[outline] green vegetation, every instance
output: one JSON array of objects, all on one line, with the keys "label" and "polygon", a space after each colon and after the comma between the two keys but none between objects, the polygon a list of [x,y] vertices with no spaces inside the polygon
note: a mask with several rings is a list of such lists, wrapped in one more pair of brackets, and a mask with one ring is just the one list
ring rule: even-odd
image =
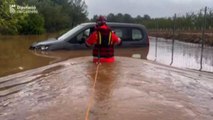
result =
[{"label": "green vegetation", "polygon": [[[73,27],[80,23],[88,21],[87,14],[87,6],[83,0],[0,0],[0,34],[41,34],[45,32],[56,32],[65,30]],[[107,15],[108,22],[117,22],[136,23],[143,24],[150,30],[158,28],[164,30],[170,30],[174,27],[174,22],[177,30],[201,30],[203,27],[204,21],[203,23],[204,17],[204,10],[199,10],[201,11],[195,12],[187,13],[181,16],[177,16],[175,22],[174,21],[174,17],[160,18],[152,18],[148,15],[132,17],[130,14],[124,14],[120,13],[116,14],[111,13]],[[38,13],[27,13],[22,11],[21,13],[11,13],[11,8],[10,10],[11,5],[28,6],[35,6]],[[206,17],[206,22],[207,30],[213,30],[213,9],[208,9]],[[95,21],[98,15],[95,15],[90,21]]]},{"label": "green vegetation", "polygon": [[[0,3],[0,34],[41,34],[45,32],[55,32],[63,30],[75,26],[80,23],[87,21],[87,7],[84,1],[82,0],[1,0]],[[10,9],[11,5],[28,6],[35,6],[38,13],[27,13],[26,11],[22,11],[21,13],[14,12],[16,13],[11,13]],[[17,10],[16,8],[13,9]]]},{"label": "green vegetation", "polygon": [[[120,14],[122,13],[115,14],[111,13],[106,16],[108,21],[111,22],[122,22],[133,23],[137,23],[145,25],[149,30],[152,29],[156,29],[157,27],[160,29],[172,29],[174,25],[174,17],[162,18],[152,18],[148,15],[144,15],[143,17],[139,15],[136,17],[132,17],[131,15],[127,14]],[[204,10],[200,10],[200,11],[196,13],[194,12],[190,13],[186,13],[186,14],[181,16],[177,16],[176,20],[175,21],[175,25],[176,29],[187,30],[201,30],[204,23],[203,21],[204,17]],[[212,30],[213,26],[213,10],[209,9],[208,9],[206,17],[206,23],[207,29]],[[94,16],[91,20],[91,21],[95,21],[97,16],[98,15],[94,15]]]},{"label": "green vegetation", "polygon": [[[176,18],[174,23],[174,17],[164,18],[160,18],[152,19],[149,21],[144,21],[144,24],[150,29],[155,29],[157,26],[160,29],[172,29],[175,23],[175,28],[181,30],[202,30],[202,29],[204,25],[204,10],[200,10],[200,11],[196,13],[195,12],[189,13],[184,14],[186,15],[178,16]],[[207,12],[206,17],[206,24],[207,30],[212,30],[213,26],[213,11],[209,9]]]},{"label": "green vegetation", "polygon": [[44,18],[41,16],[37,14],[30,14],[24,18],[25,19],[20,21],[19,20],[18,25],[22,26],[18,29],[19,33],[24,34],[40,34],[44,33],[45,29],[44,28]]},{"label": "green vegetation", "polygon": [[24,14],[18,14],[20,15],[15,14],[11,14],[9,10],[9,5],[15,4],[15,0],[3,0],[1,1],[0,2],[0,17],[1,15],[0,20],[0,33],[3,34],[17,34],[18,32],[19,27],[20,29],[20,25],[17,23],[22,20],[23,20],[24,16],[25,17],[27,16]]}]

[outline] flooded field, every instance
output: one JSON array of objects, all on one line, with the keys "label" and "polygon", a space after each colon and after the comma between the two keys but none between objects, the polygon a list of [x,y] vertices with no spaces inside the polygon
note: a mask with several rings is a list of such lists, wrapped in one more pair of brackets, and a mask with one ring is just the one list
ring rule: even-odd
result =
[{"label": "flooded field", "polygon": [[[201,66],[201,45],[199,44],[189,43],[178,41],[176,40],[174,43],[174,49],[172,52],[172,40],[168,39],[168,40],[161,38],[156,39],[155,37],[151,37],[150,42],[150,46],[149,53],[147,57],[148,60],[156,61],[157,62],[163,64],[169,65],[180,68],[191,69],[200,70]],[[202,60],[203,58],[202,65],[202,71],[213,72],[213,47],[207,46],[205,46],[203,51],[203,55]],[[157,39],[157,43],[156,45],[156,41]]]},{"label": "flooded field", "polygon": [[[91,56],[91,49],[85,50],[65,51],[43,52],[37,52],[29,50],[28,49],[31,44],[39,40],[44,40],[51,37],[56,36],[55,34],[49,34],[51,35],[46,34],[41,36],[12,36],[0,37],[0,77],[31,69],[43,66],[72,58],[80,57],[85,56]],[[159,63],[173,66],[181,68],[186,68],[200,70],[201,49],[199,45],[195,44],[181,42],[175,41],[174,51],[172,54],[172,44],[171,40],[166,40],[159,37],[156,48],[156,38],[150,36],[150,48],[136,48],[116,49],[116,56],[132,57],[134,54],[139,55],[140,58],[158,62]],[[213,72],[213,47],[205,47],[204,52],[203,61],[202,63],[203,67],[202,71]]]},{"label": "flooded field", "polygon": [[[90,49],[86,50],[67,51],[39,52],[28,50],[29,45],[39,39],[44,39],[50,36],[31,37],[17,37],[14,43],[13,39],[5,41],[1,38],[0,51],[0,77],[0,120],[82,120],[88,117],[91,120],[176,120],[213,120],[213,73],[199,72],[200,66],[200,47],[199,45],[175,41],[174,49],[172,53],[172,45],[171,41],[159,38],[156,45],[156,38],[150,37],[150,47],[146,48],[136,48],[116,49],[116,62],[112,64],[101,64],[98,73],[97,81],[93,91],[93,87],[97,65],[92,63],[91,51]],[[213,72],[213,51],[211,47],[205,47],[203,61],[203,71]],[[88,103],[92,104],[86,117]],[[89,102],[91,97],[93,102]]]},{"label": "flooded field", "polygon": [[[53,36],[56,34],[50,35],[36,36],[27,36],[29,37],[23,36],[12,36],[0,37],[0,77],[31,69],[51,64],[72,58],[80,57],[85,56],[91,56],[92,52],[91,53],[91,49],[85,50],[63,51],[45,52],[40,52],[32,51],[28,49],[31,44],[39,40],[44,40]],[[127,48],[128,49],[118,49],[115,54],[118,56],[124,56],[131,57],[133,53],[141,54],[141,58],[142,58],[146,59],[147,53],[148,55],[149,48],[135,48],[131,49]]]}]

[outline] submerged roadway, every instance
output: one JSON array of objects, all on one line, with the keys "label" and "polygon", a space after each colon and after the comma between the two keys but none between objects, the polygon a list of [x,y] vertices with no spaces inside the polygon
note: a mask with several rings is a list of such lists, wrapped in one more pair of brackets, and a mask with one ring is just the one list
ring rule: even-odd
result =
[{"label": "submerged roadway", "polygon": [[92,63],[92,57],[81,57],[57,63],[43,67],[0,78],[0,120],[85,120],[89,103],[91,105],[87,116],[89,120],[213,120],[213,74],[191,70],[179,69],[163,65],[160,65],[149,61],[123,57],[117,57],[116,63],[108,64],[101,64],[99,67],[98,75],[94,90],[93,87],[97,65]]}]

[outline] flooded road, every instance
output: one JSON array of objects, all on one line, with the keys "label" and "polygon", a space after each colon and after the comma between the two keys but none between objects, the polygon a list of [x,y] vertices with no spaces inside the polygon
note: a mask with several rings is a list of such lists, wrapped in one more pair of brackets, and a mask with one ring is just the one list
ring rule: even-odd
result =
[{"label": "flooded road", "polygon": [[[112,64],[102,64],[99,69],[97,81],[94,92],[92,89],[95,77],[96,65],[92,63],[92,57],[84,57],[91,56],[91,50],[62,51],[46,52],[37,52],[28,50],[29,45],[36,41],[50,36],[31,36],[27,37],[15,37],[16,42],[11,40],[15,38],[6,37],[5,39],[12,39],[5,42],[1,36],[0,43],[0,67],[0,120],[71,120],[80,120],[85,119],[86,111],[91,95],[93,99],[89,113],[90,120],[128,120],[132,119],[137,120],[213,120],[213,77],[212,73],[201,72],[197,71],[200,67],[200,46],[196,44],[187,43],[175,41],[174,50],[172,54],[172,44],[170,40],[158,39],[157,48],[155,38],[150,37],[150,48],[136,48],[116,49],[116,62]],[[205,47],[203,60],[203,71],[213,72],[213,47]],[[139,59],[129,58],[135,57]]]},{"label": "flooded road", "polygon": [[90,120],[163,120],[213,120],[213,78],[212,74],[202,72],[177,69],[175,68],[154,64],[148,61],[124,57],[117,57],[116,63],[110,64],[102,64],[99,69],[97,83],[96,81],[95,91],[92,91],[96,69],[96,65],[92,63],[92,57],[85,57],[72,59],[47,66],[5,77],[0,78],[1,87],[0,88],[0,119],[5,120],[84,120],[88,103],[92,93],[94,94],[89,116]]},{"label": "flooded road", "polygon": [[[44,34],[46,35],[34,36],[8,36],[0,37],[0,77],[31,69],[51,64],[72,58],[80,57],[85,56],[91,56],[91,49],[85,50],[65,51],[43,52],[37,52],[28,50],[29,46],[34,42],[40,40],[44,40],[48,38],[55,37],[57,34]],[[132,57],[134,54],[138,55],[142,59],[146,59],[157,62],[163,64],[170,65],[175,67],[184,68],[194,69],[199,70],[200,68],[200,60],[201,50],[199,45],[195,44],[187,43],[175,41],[174,51],[172,55],[172,44],[171,40],[166,40],[159,37],[156,48],[156,40],[154,37],[150,37],[150,48],[137,48],[115,49],[115,55],[118,56]],[[203,63],[203,67],[202,71],[213,72],[213,47],[205,47],[204,52]],[[173,59],[172,57],[173,54]]]},{"label": "flooded road", "polygon": [[[26,36],[8,36],[0,37],[0,77],[16,73],[43,66],[51,64],[65,60],[72,58],[80,57],[85,56],[91,56],[91,49],[85,50],[64,51],[63,50],[51,52],[40,52],[32,51],[28,49],[31,44],[37,41],[42,40],[56,36],[56,34],[44,34],[46,35],[32,36],[34,35]],[[116,53],[115,54],[119,56],[124,56],[131,57],[133,53],[140,54],[141,54],[141,58],[142,58],[146,59],[147,53],[148,55],[149,48],[133,48],[131,49],[128,48],[124,49],[116,49]]]}]

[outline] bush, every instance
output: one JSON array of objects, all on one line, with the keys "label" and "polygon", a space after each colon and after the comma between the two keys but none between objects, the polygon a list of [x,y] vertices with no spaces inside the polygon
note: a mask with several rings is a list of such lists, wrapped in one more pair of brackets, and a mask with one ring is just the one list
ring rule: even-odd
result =
[{"label": "bush", "polygon": [[24,20],[19,21],[18,25],[19,23],[19,27],[20,25],[18,32],[19,30],[19,34],[40,34],[44,33],[45,29],[44,28],[44,18],[38,14],[30,14],[24,18]]}]

